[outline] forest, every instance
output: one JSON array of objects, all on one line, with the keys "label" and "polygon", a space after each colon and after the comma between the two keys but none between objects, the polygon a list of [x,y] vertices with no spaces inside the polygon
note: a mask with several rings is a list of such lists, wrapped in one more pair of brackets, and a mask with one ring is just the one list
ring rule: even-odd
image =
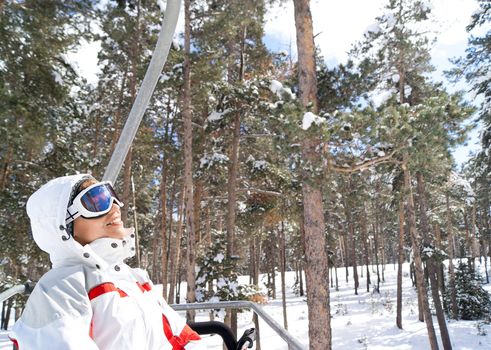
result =
[{"label": "forest", "polygon": [[[309,0],[294,0],[297,52],[271,51],[264,42],[265,16],[270,7],[285,0],[183,0],[181,11],[184,15],[184,29],[176,38],[115,187],[126,205],[120,209],[126,226],[135,226],[140,247],[130,264],[148,270],[153,281],[163,285],[163,294],[169,304],[215,300],[265,300],[277,293],[275,274],[296,271],[295,292],[307,298],[310,349],[332,349],[330,292],[338,290],[338,267],[343,269],[355,295],[363,291],[378,293],[386,264],[398,265],[397,327],[402,328],[402,278],[411,278],[418,297],[418,319],[425,323],[431,350],[438,349],[437,336],[446,350],[452,348],[446,325],[447,320],[491,318],[490,296],[480,285],[489,281],[487,258],[491,256],[490,184],[491,180],[491,1],[476,0],[478,9],[469,20],[467,50],[463,57],[448,57],[453,62],[444,82],[434,80],[430,53],[436,34],[425,30],[433,17],[429,0],[389,0],[371,28],[352,46],[347,63],[329,66],[315,42]],[[37,281],[50,267],[49,257],[33,243],[24,204],[32,193],[51,178],[78,173],[89,173],[101,180],[152,56],[164,15],[164,0],[0,0],[0,291],[28,280]],[[69,59],[69,54],[88,42],[100,42],[98,83],[89,83]],[[451,150],[464,143],[471,128],[479,128],[481,148],[458,169]],[[19,298],[14,309],[12,300],[3,304],[2,315],[22,312],[23,299]],[[466,82],[471,91],[450,92],[448,85],[455,81]],[[259,274],[267,274],[267,295],[259,289]],[[233,327],[238,315],[231,311],[224,320]],[[402,263],[411,263],[411,276],[403,277]],[[476,261],[485,265],[485,276],[477,275]],[[249,275],[249,284],[237,284],[239,275]],[[180,284],[186,282],[187,295],[180,295]],[[435,331],[432,314],[437,316],[439,331]]]}]

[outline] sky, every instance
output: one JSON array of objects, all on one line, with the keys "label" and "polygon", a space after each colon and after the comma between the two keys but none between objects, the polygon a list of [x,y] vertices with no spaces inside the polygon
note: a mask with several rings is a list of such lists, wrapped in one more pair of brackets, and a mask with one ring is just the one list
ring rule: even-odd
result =
[{"label": "sky", "polygon": [[[348,57],[347,53],[355,42],[362,39],[365,32],[369,26],[375,22],[375,17],[383,13],[383,7],[389,0],[311,0],[311,9],[313,20],[315,42],[330,67],[346,61]],[[437,40],[431,52],[433,65],[437,68],[433,75],[436,80],[446,81],[443,75],[443,71],[449,69],[451,65],[449,58],[462,56],[465,52],[468,35],[464,28],[469,24],[472,13],[478,9],[477,0],[432,0],[431,4],[434,17],[429,29],[434,32]],[[286,51],[296,58],[296,43],[293,8],[292,0],[286,0],[283,5],[277,5],[269,11],[266,17],[265,34],[264,41],[269,49],[273,51]],[[99,70],[97,66],[97,53],[100,48],[99,43],[84,43],[79,51],[71,56],[77,63],[82,74],[93,84],[97,81],[96,75]],[[468,159],[469,152],[479,150],[479,129],[471,132],[466,146],[459,146],[453,153],[458,166]],[[446,82],[448,91],[465,90],[469,88],[463,83],[456,85]],[[177,27],[177,32],[182,32],[184,23],[181,8],[181,15]],[[474,100],[473,96],[468,95],[468,100]]]}]

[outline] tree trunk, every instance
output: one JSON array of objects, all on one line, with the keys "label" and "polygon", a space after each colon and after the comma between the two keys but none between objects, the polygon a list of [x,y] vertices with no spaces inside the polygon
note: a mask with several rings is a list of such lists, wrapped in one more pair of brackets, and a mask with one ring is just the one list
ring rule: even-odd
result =
[{"label": "tree trunk", "polygon": [[386,265],[385,246],[385,235],[384,235],[382,227],[379,228],[379,229],[381,240],[381,257],[382,261],[381,278],[382,282],[385,283],[385,269]]},{"label": "tree trunk", "polygon": [[468,257],[472,257],[473,256],[472,249],[472,243],[470,231],[468,216],[469,215],[468,211],[464,206],[463,213],[464,222],[465,236],[465,246],[466,244],[464,256]]},{"label": "tree trunk", "polygon": [[7,185],[7,180],[12,159],[12,148],[9,142],[7,142],[7,150],[5,158],[4,163],[2,166],[2,173],[0,179],[0,191],[3,191]]},{"label": "tree trunk", "polygon": [[404,182],[407,201],[407,205],[408,227],[413,247],[414,261],[418,292],[421,298],[423,307],[424,319],[427,328],[430,346],[432,350],[438,350],[438,345],[436,335],[431,314],[424,280],[423,265],[420,250],[421,245],[419,236],[416,229],[416,222],[414,210],[414,203],[411,185],[411,177],[408,166],[408,155],[404,152],[403,159]]},{"label": "tree trunk", "polygon": [[[160,186],[160,203],[161,211],[162,215],[160,225],[162,244],[162,277],[161,282],[163,286],[163,297],[165,298],[168,294],[167,290],[168,278],[168,265],[167,242],[167,179],[168,169],[167,165],[167,161],[168,155],[164,153],[164,158],[162,164],[162,174]],[[171,235],[170,231],[168,235]]]},{"label": "tree trunk", "polygon": [[368,293],[370,291],[369,287],[371,283],[370,279],[370,275],[369,264],[370,263],[369,258],[368,234],[367,229],[367,220],[366,209],[364,205],[363,208],[363,216],[361,219],[361,238],[363,243],[364,251],[363,250],[365,265],[366,263],[366,289]]},{"label": "tree trunk", "polygon": [[307,301],[309,313],[309,331],[310,349],[314,350],[331,349],[331,338],[330,317],[327,254],[325,248],[325,243],[322,204],[322,198],[320,190],[313,188],[304,182],[303,189],[306,244],[306,259],[305,266],[307,289]]},{"label": "tree trunk", "polygon": [[[490,206],[490,204],[488,196],[486,196],[485,201],[482,206],[482,227],[485,229],[481,231],[486,233],[487,238],[488,239],[484,238],[483,246],[484,250],[484,257],[486,265],[487,268],[487,266],[488,257],[491,258],[491,249],[490,222],[488,214],[488,209]],[[489,282],[489,278],[487,269],[486,267],[486,278],[488,284]],[[486,254],[486,250],[487,248],[487,252]]]},{"label": "tree trunk", "polygon": [[[331,330],[329,301],[328,260],[326,252],[326,245],[323,203],[321,189],[319,184],[315,184],[305,179],[302,186],[304,215],[305,243],[306,279],[308,295],[307,299],[309,319],[309,334],[310,350],[331,350]],[[304,107],[311,105],[313,113],[317,113],[317,88],[315,62],[315,48],[314,44],[312,20],[309,0],[294,0],[295,25],[297,36],[298,62],[298,70],[300,99]],[[316,151],[319,141],[315,139],[307,139],[302,142],[302,153],[305,160],[316,163],[320,161],[318,152]]]},{"label": "tree trunk", "polygon": [[[167,256],[168,254],[167,262],[168,268],[167,279],[169,284],[168,295],[168,303],[174,303],[174,295],[175,282],[173,279],[175,272],[175,260],[173,263],[174,257],[174,251],[176,248],[174,244],[173,237],[173,218],[175,199],[177,184],[178,173],[176,172],[174,175],[174,179],[172,182],[171,193],[169,198],[169,202],[168,213],[164,213],[168,216],[168,244]],[[179,213],[179,202],[178,204],[177,210]]]},{"label": "tree trunk", "polygon": [[[170,283],[168,301],[169,303],[173,303],[174,299],[174,287],[177,283],[177,277],[179,270],[179,265],[181,242],[182,228],[182,224],[184,208],[184,187],[183,185],[179,194],[178,205],[177,209],[178,211],[178,223],[177,223],[175,239],[170,239],[170,254],[171,258],[169,263]],[[169,234],[172,235],[172,229]],[[172,207],[171,212],[172,214]],[[172,221],[172,215],[171,218]]]},{"label": "tree trunk", "polygon": [[335,290],[338,291],[339,291],[339,285],[338,272],[337,274],[338,270],[338,266],[337,265],[334,267],[335,275]]},{"label": "tree trunk", "polygon": [[402,270],[404,259],[404,249],[403,251],[404,243],[404,220],[405,222],[404,213],[404,203],[402,198],[399,203],[399,219],[398,254],[398,260],[397,283],[397,309],[396,324],[399,329],[403,329],[402,324]]},{"label": "tree trunk", "polygon": [[345,232],[343,235],[342,233],[343,249],[343,250],[345,258],[344,260],[345,264],[345,273],[346,283],[350,282],[349,281],[349,273],[350,257],[350,253],[348,238],[348,236]]},{"label": "tree trunk", "polygon": [[[445,292],[444,267],[443,263],[441,262],[440,261],[437,267],[437,277],[439,292],[443,295]],[[440,229],[440,228],[437,222],[434,226],[435,233],[436,247],[437,249],[442,250],[441,236]],[[443,307],[445,311],[447,308],[447,303],[446,298],[443,298]]]},{"label": "tree trunk", "polygon": [[[253,285],[259,286],[260,263],[261,251],[261,233],[253,236],[254,254],[253,279]],[[256,333],[256,350],[261,350],[260,337],[260,331],[258,315],[255,312],[253,315],[253,320],[255,325]]]},{"label": "tree trunk", "polygon": [[133,147],[130,146],[129,150],[124,162],[123,185],[122,200],[125,205],[121,208],[121,218],[125,226],[129,226],[128,217],[128,212],[130,200],[131,180],[131,173],[132,151]]},{"label": "tree trunk", "polygon": [[[379,199],[381,191],[380,189],[381,185],[381,181],[380,180],[376,182],[375,191],[375,206],[377,209],[375,211],[375,231],[374,229],[376,256],[377,278],[377,289],[380,294],[380,281],[385,282],[384,270],[385,268],[385,244],[384,235],[382,227],[382,219],[379,213],[378,208],[382,208],[381,207]],[[379,252],[381,252],[381,268],[379,271]]]},{"label": "tree trunk", "polygon": [[270,264],[271,284],[270,284],[272,296],[273,299],[276,299],[276,277],[275,273],[276,261],[276,256],[277,252],[275,243],[274,242],[270,242]]},{"label": "tree trunk", "polygon": [[304,286],[304,281],[303,262],[299,262],[299,270],[300,284],[299,288],[300,288],[299,294],[300,296],[304,296],[305,295]]},{"label": "tree trunk", "polygon": [[254,268],[253,283],[258,286],[259,286],[260,263],[261,255],[261,240],[259,235],[255,237],[254,238],[254,249],[255,253],[254,262],[255,260]]},{"label": "tree trunk", "polygon": [[471,232],[472,252],[472,258],[474,259],[481,256],[480,251],[480,244],[477,238],[476,231],[476,204],[475,201],[472,205],[471,218],[471,227],[470,234]]},{"label": "tree trunk", "polygon": [[132,174],[130,179],[131,183],[132,202],[133,214],[133,221],[134,227],[135,245],[136,249],[135,253],[136,263],[136,267],[140,268],[141,266],[140,244],[140,240],[138,222],[137,215],[136,198],[134,180]]},{"label": "tree trunk", "polygon": [[123,76],[121,80],[121,84],[119,92],[119,97],[118,101],[117,108],[114,114],[114,120],[113,125],[114,131],[111,138],[110,148],[109,146],[110,152],[108,153],[112,154],[113,153],[121,132],[121,128],[120,124],[121,120],[121,116],[123,112],[124,106],[125,90],[128,73],[128,69],[125,69]]},{"label": "tree trunk", "polygon": [[249,284],[253,284],[253,282],[255,271],[256,262],[255,259],[254,234],[249,237],[249,262],[248,266],[249,280]]},{"label": "tree trunk", "polygon": [[353,267],[353,280],[355,291],[355,295],[358,295],[358,288],[360,285],[358,279],[358,273],[356,263],[356,255],[355,232],[355,226],[353,221],[353,217],[351,215],[353,209],[350,202],[349,194],[353,192],[353,186],[351,182],[351,177],[348,180],[348,190],[344,197],[345,199],[344,207],[345,209],[345,215],[348,226],[348,236],[350,248],[350,252],[349,253],[351,266]]},{"label": "tree trunk", "polygon": [[[451,350],[452,348],[444,313],[440,298],[437,277],[437,267],[433,255],[427,261],[428,270],[432,296],[436,312],[437,319],[439,324],[440,332],[443,346],[445,350]],[[431,236],[431,231],[427,215],[426,193],[425,192],[424,178],[422,173],[418,171],[416,174],[417,182],[418,199],[419,203],[421,227],[423,235],[424,245],[425,247],[434,246],[434,240]]]},{"label": "tree trunk", "polygon": [[[234,116],[234,125],[231,149],[229,170],[228,175],[228,189],[227,216],[227,256],[231,257],[235,255],[235,229],[236,213],[237,191],[237,182],[239,162],[239,149],[240,137],[241,115],[240,109],[238,107]],[[242,82],[243,79],[245,59],[245,52],[244,52],[247,29],[245,27],[241,29],[241,43],[239,57],[240,55],[240,63],[238,75],[238,81]],[[228,78],[229,82],[233,82],[233,69],[235,66],[234,58],[235,49],[232,41],[230,40],[228,44],[229,55],[228,68]]]},{"label": "tree trunk", "polygon": [[100,130],[100,120],[99,115],[96,114],[95,116],[94,131],[93,143],[92,152],[92,158],[95,159],[97,158],[98,153],[98,149]]},{"label": "tree trunk", "polygon": [[453,262],[455,249],[452,222],[451,212],[450,208],[449,195],[447,191],[446,196],[447,225],[449,262],[449,285],[451,293],[451,313],[453,319],[458,319],[457,304],[457,300],[455,279],[455,275],[454,266]]},{"label": "tree trunk", "polygon": [[379,215],[375,214],[375,223],[372,224],[373,232],[373,259],[375,262],[375,269],[374,273],[376,273],[377,277],[377,286],[373,289],[378,293],[380,293],[380,283],[381,279],[380,276],[379,261],[378,250],[379,252],[378,233],[378,216]]},{"label": "tree trunk", "polygon": [[[137,88],[137,66],[139,61],[140,47],[139,43],[141,34],[140,27],[140,1],[137,1],[137,9],[136,26],[134,35],[134,39],[131,43],[130,57],[131,67],[131,72],[129,88],[130,88],[130,94],[132,103],[135,101]],[[130,146],[124,164],[123,184],[122,199],[123,203],[129,203],[131,186],[132,156],[133,146]],[[121,208],[121,218],[126,227],[128,224],[128,215],[129,205],[126,205]]]},{"label": "tree trunk", "polygon": [[[343,235],[342,234],[338,234],[339,247],[339,251],[341,260],[341,265],[346,267],[345,258],[344,248],[345,244],[344,242]],[[347,278],[348,274],[348,271],[346,271],[346,282],[348,282]]]},{"label": "tree trunk", "polygon": [[280,239],[280,266],[281,282],[282,298],[283,318],[284,328],[288,331],[287,311],[286,306],[286,285],[285,281],[286,259],[286,246],[285,241],[284,224],[282,220],[281,224]]},{"label": "tree trunk", "polygon": [[202,222],[202,214],[201,203],[203,195],[204,185],[202,180],[197,180],[193,183],[194,189],[194,196],[193,200],[194,206],[194,226],[196,242],[201,242],[204,236],[202,232],[200,223]]},{"label": "tree trunk", "polygon": [[354,231],[354,224],[351,222],[348,224],[351,237],[351,258],[353,270],[354,285],[355,291],[355,295],[358,295],[359,282],[357,269],[356,256],[355,236]]},{"label": "tree trunk", "polygon": [[234,119],[234,129],[231,149],[227,188],[228,192],[227,215],[227,224],[226,228],[227,232],[227,255],[229,258],[235,255],[235,227],[236,213],[237,191],[236,191],[238,171],[238,155],[240,136],[240,126],[241,122],[240,113],[236,112]]},{"label": "tree trunk", "polygon": [[[190,12],[190,0],[184,0],[185,34],[184,46],[185,52],[183,72],[183,105],[182,114],[183,122],[184,154],[184,172],[186,196],[186,216],[187,246],[186,254],[187,280],[187,296],[186,294],[187,303],[194,303],[196,299],[195,245],[194,199],[193,184],[192,161],[193,154],[192,151],[192,121],[191,98],[191,83],[190,72],[191,68],[190,57],[190,37],[191,33]],[[188,322],[194,322],[195,314],[195,310],[188,310],[186,314]]]},{"label": "tree trunk", "polygon": [[[159,237],[160,231],[159,233],[156,229],[153,234],[152,241],[152,259],[151,280],[155,283],[161,283],[161,281],[158,270],[157,261],[159,254]],[[158,227],[159,224],[161,220],[160,221],[158,217],[156,217],[155,223],[155,227]],[[167,294],[163,294],[163,297],[166,298]]]}]

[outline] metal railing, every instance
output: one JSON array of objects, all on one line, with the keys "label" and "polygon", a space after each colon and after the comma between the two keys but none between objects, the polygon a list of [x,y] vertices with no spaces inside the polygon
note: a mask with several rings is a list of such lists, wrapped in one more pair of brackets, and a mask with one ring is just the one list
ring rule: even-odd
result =
[{"label": "metal railing", "polygon": [[307,348],[304,346],[286,330],[274,320],[271,316],[266,313],[260,305],[249,301],[223,301],[221,302],[211,302],[187,304],[174,304],[170,305],[175,311],[196,310],[223,309],[242,309],[247,308],[251,309],[267,323],[289,346],[293,350],[304,350]]}]

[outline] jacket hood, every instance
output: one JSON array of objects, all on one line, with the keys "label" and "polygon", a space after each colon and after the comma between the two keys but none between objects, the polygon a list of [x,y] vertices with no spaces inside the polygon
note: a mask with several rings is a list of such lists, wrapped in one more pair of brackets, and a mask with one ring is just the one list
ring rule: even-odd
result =
[{"label": "jacket hood", "polygon": [[[96,253],[89,244],[83,246],[79,243],[68,233],[65,221],[66,213],[73,187],[86,177],[91,176],[88,173],[61,177],[51,180],[39,189],[27,200],[26,210],[31,222],[31,226],[33,237],[38,247],[50,255],[50,259],[54,267],[78,264],[88,264],[98,268],[104,268],[113,262],[103,258],[101,252]],[[120,251],[118,256],[122,256],[121,260],[130,256],[123,256]]]}]

